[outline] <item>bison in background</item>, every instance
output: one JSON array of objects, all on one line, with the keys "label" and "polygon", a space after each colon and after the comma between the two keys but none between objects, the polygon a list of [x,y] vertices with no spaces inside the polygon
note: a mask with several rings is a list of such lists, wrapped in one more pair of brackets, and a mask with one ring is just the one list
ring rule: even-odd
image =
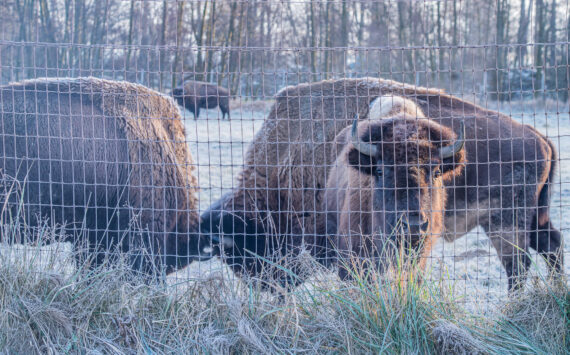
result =
[{"label": "bison in background", "polygon": [[227,115],[229,121],[230,117],[229,101],[230,95],[229,90],[206,82],[194,81],[188,81],[181,87],[179,87],[172,90],[172,95],[180,105],[184,107],[193,113],[196,120],[199,116],[201,108],[209,109],[219,107],[222,112],[222,119]]},{"label": "bison in background", "polygon": [[[245,166],[239,177],[237,188],[203,214],[202,231],[212,234],[212,240],[219,240],[224,258],[236,272],[251,276],[261,276],[267,264],[295,264],[295,256],[305,249],[327,266],[337,257],[331,247],[338,233],[330,233],[340,225],[328,226],[325,196],[327,180],[345,146],[335,141],[336,136],[357,117],[361,120],[368,118],[371,102],[382,96],[399,96],[412,100],[431,123],[441,125],[442,138],[451,139],[451,132],[457,132],[462,121],[465,128],[465,171],[444,182],[446,198],[443,236],[448,241],[453,241],[479,225],[483,227],[497,251],[507,273],[511,289],[522,282],[529,266],[528,247],[534,248],[548,261],[552,270],[559,272],[562,266],[561,235],[551,224],[549,214],[550,193],[557,159],[555,148],[549,140],[532,127],[518,123],[507,116],[438,91],[376,78],[330,80],[284,88],[276,96],[276,100],[264,124],[256,135],[247,152]],[[294,284],[303,281],[303,275],[296,277],[278,267],[270,276],[283,283]]]},{"label": "bison in background", "polygon": [[2,217],[4,222],[12,220],[33,229],[46,222],[64,227],[65,239],[81,247],[87,241],[88,249],[80,258],[92,255],[95,266],[102,263],[111,250],[117,249],[129,253],[134,269],[151,275],[157,271],[169,273],[201,257],[205,243],[198,235],[199,216],[197,210],[197,181],[193,174],[193,160],[185,142],[186,138],[179,111],[172,99],[139,85],[91,78],[66,79],[46,78],[21,82],[0,87],[1,116],[0,139],[0,166],[2,177]]}]

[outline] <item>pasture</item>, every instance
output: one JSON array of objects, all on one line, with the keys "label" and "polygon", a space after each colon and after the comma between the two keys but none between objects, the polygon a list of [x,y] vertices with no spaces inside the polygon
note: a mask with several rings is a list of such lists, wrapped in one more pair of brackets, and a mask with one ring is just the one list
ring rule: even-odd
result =
[{"label": "pasture", "polygon": [[[352,0],[0,0],[0,354],[570,354],[570,2],[487,0],[454,1]],[[535,250],[554,262],[547,264]]]}]

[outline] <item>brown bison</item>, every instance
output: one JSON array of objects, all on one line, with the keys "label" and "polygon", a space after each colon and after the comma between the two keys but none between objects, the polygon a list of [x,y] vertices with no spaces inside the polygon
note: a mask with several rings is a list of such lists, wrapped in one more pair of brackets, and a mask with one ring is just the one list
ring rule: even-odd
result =
[{"label": "brown bison", "polygon": [[[557,158],[555,149],[548,139],[531,127],[520,124],[506,116],[441,92],[387,80],[370,78],[331,80],[285,88],[276,95],[276,101],[266,121],[250,145],[237,188],[211,207],[204,215],[203,231],[212,233],[212,240],[221,240],[224,257],[237,272],[258,275],[263,269],[264,264],[281,262],[283,253],[291,256],[306,248],[320,261],[327,264],[336,258],[329,245],[329,234],[339,225],[330,226],[324,201],[329,175],[344,147],[336,145],[335,138],[345,127],[350,126],[355,115],[361,119],[368,117],[371,102],[381,96],[401,96],[413,101],[431,122],[439,125],[442,138],[451,138],[451,131],[457,132],[462,121],[465,127],[465,167],[462,173],[445,182],[445,227],[443,234],[446,240],[452,241],[479,225],[484,228],[498,252],[509,277],[509,284],[513,287],[517,275],[528,268],[529,260],[525,251],[531,246],[548,260],[553,269],[560,270],[562,263],[560,249],[561,235],[551,224],[549,216],[549,197]],[[291,280],[290,272],[276,273],[279,280],[299,282],[302,278]]]},{"label": "brown bison", "polygon": [[206,82],[194,81],[188,81],[183,86],[172,90],[172,95],[180,105],[184,107],[193,113],[195,119],[199,117],[201,107],[208,109],[219,107],[223,114],[222,118],[225,118],[226,114],[230,120],[229,100],[230,96],[229,90]]},{"label": "brown bison", "polygon": [[462,173],[465,161],[463,123],[456,143],[450,129],[426,118],[418,107],[411,101],[400,97],[384,98],[381,111],[375,110],[380,99],[372,103],[369,115],[370,121],[358,123],[358,119],[354,120],[352,127],[345,128],[336,139],[341,151],[329,174],[325,193],[326,209],[328,213],[327,228],[329,235],[338,235],[338,249],[342,258],[339,268],[339,275],[344,279],[351,277],[351,273],[363,270],[348,270],[347,266],[366,264],[369,258],[376,259],[378,268],[382,269],[386,264],[377,261],[400,249],[407,252],[416,251],[420,253],[420,266],[424,265],[433,243],[444,232],[444,216],[446,196],[444,184],[449,183]]},{"label": "brown bison", "polygon": [[[11,220],[32,228],[47,224],[64,226],[65,241],[71,241],[78,245],[86,242],[95,265],[100,264],[112,249],[128,252],[135,269],[148,274],[156,271],[151,265],[160,266],[167,274],[201,256],[204,243],[199,239],[197,231],[199,222],[196,195],[197,182],[193,174],[192,158],[185,142],[185,132],[178,109],[172,99],[139,85],[91,78],[67,79],[46,78],[21,82],[0,87],[1,116],[0,143],[3,221]],[[150,258],[143,255],[150,252]]]}]

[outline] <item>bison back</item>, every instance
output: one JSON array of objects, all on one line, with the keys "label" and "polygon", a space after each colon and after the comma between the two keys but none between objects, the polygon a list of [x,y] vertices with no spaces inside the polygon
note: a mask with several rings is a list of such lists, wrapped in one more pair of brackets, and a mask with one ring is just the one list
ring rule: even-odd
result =
[{"label": "bison back", "polygon": [[[83,229],[108,231],[110,236],[128,228],[129,210],[125,207],[128,199],[128,178],[130,173],[126,134],[113,117],[107,117],[100,108],[87,102],[82,102],[80,95],[68,92],[62,93],[31,85],[15,85],[0,88],[0,98],[2,105],[0,135],[0,149],[2,176],[2,197],[9,207],[3,214],[8,214],[30,227],[36,227],[46,219],[55,225],[66,225],[67,236],[78,235]],[[23,208],[19,208],[22,201]]]},{"label": "bison back", "polygon": [[[188,237],[185,233],[198,225],[195,195],[196,181],[192,174],[192,160],[185,142],[185,136],[179,113],[172,100],[142,86],[90,78],[78,79],[50,79],[36,80],[0,87],[1,114],[0,141],[0,167],[2,174],[2,200],[10,207],[3,211],[3,217],[18,217],[19,222],[34,228],[46,219],[51,225],[65,225],[65,241],[87,235],[89,244],[107,248],[118,246],[124,250],[131,250],[139,245],[151,246],[163,253],[168,249],[165,244],[178,244],[178,238]],[[125,243],[117,244],[120,238]]]}]

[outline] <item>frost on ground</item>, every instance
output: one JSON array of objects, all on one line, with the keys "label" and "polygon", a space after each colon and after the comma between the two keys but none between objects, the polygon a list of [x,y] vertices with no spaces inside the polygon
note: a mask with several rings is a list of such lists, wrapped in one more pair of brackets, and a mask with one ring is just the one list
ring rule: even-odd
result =
[{"label": "frost on ground", "polygon": [[[263,123],[267,110],[233,110],[232,121],[222,120],[219,112],[215,110],[204,111],[205,115],[195,122],[191,113],[185,112],[188,141],[197,165],[197,172],[200,183],[200,209],[204,210],[215,200],[235,186],[235,179],[243,165],[243,158],[249,142],[253,139],[255,132]],[[473,307],[486,307],[505,297],[507,290],[507,281],[505,273],[495,250],[481,227],[452,243],[439,240],[433,249],[428,264],[428,280],[441,281],[457,296]],[[552,193],[551,214],[555,227],[560,229],[565,237],[565,255],[570,255],[570,219],[563,220],[563,215],[570,207],[570,126],[568,114],[551,113],[561,110],[541,108],[529,105],[525,107],[526,111],[512,106],[497,108],[520,122],[531,125],[550,138],[558,148],[560,160],[555,186]],[[204,263],[197,263],[173,276],[197,278],[213,273],[232,276],[217,259]],[[533,264],[530,275],[543,274],[544,262],[533,253]],[[570,275],[570,263],[566,263],[566,273]],[[331,275],[325,282],[335,278]]]}]

